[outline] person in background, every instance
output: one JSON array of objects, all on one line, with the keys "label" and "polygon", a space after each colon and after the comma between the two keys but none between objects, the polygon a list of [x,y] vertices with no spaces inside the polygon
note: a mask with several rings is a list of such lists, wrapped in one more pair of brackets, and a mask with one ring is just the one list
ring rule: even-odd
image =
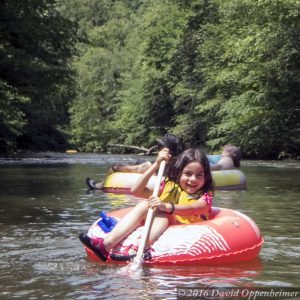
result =
[{"label": "person in background", "polygon": [[[149,207],[156,208],[151,228],[147,247],[150,247],[171,224],[189,223],[200,222],[209,218],[210,212],[212,206],[213,186],[213,182],[209,162],[207,156],[203,154],[196,149],[189,149],[182,152],[169,166],[166,176],[161,184],[158,198],[152,195],[153,190],[147,187],[147,183],[154,174],[159,168],[160,164],[163,160],[170,161],[171,155],[168,148],[163,148],[159,153],[155,161],[141,176],[133,186],[131,190],[132,194],[139,197],[149,198],[140,202],[126,215],[118,222],[111,232],[107,234],[104,238],[92,237],[82,233],[79,237],[80,241],[88,248],[94,252],[101,260],[106,261],[109,255],[111,259],[118,260],[126,260],[131,259],[136,255],[138,248],[136,245],[131,245],[122,253],[114,253],[110,254],[111,249],[138,227],[146,218]],[[151,252],[146,250],[144,257],[146,259],[151,259]]]},{"label": "person in background", "polygon": [[224,146],[223,151],[221,154],[220,159],[217,163],[213,164],[211,164],[211,169],[212,171],[221,170],[226,170],[230,169],[239,168],[240,167],[241,153],[240,149],[238,147],[229,144]]},{"label": "person in background", "polygon": [[[159,150],[163,148],[168,148],[173,159],[177,157],[183,150],[183,144],[180,139],[175,136],[171,134],[167,133],[162,139],[155,139],[158,143],[158,148]],[[109,169],[108,174],[115,172],[119,172],[136,173],[142,174],[152,166],[152,162],[139,159],[135,165],[122,165],[120,164],[114,165]],[[103,189],[103,182],[98,182],[98,183],[94,180],[90,178],[86,178],[86,182],[87,186],[91,189]]]}]

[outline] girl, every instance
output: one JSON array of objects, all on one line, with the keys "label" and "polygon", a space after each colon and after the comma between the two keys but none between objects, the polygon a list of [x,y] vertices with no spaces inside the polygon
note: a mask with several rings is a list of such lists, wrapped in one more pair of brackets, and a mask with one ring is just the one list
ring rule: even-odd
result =
[{"label": "girl", "polygon": [[[154,163],[139,179],[132,187],[131,192],[136,196],[146,198],[150,198],[139,203],[125,216],[121,219],[110,233],[103,238],[91,238],[82,233],[79,238],[83,244],[94,252],[105,262],[110,251],[113,247],[127,236],[145,220],[149,206],[156,209],[149,236],[149,246],[158,239],[161,234],[165,231],[170,224],[183,223],[190,223],[197,222],[208,219],[212,203],[213,183],[209,162],[206,156],[195,149],[189,149],[181,153],[173,164],[168,170],[167,176],[162,183],[159,197],[151,196],[153,191],[146,187],[150,178],[158,169],[162,160],[170,161],[171,157],[168,148],[164,148],[159,153]],[[136,246],[129,246],[124,253],[112,253],[110,257],[116,260],[126,260],[135,256],[137,251]]]}]

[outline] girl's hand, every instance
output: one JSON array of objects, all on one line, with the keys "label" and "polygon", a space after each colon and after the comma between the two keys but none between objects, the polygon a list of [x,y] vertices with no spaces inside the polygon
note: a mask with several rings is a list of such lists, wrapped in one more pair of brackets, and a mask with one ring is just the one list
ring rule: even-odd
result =
[{"label": "girl's hand", "polygon": [[150,196],[149,200],[148,201],[148,206],[151,208],[157,208],[162,211],[167,211],[166,203],[162,202],[159,197],[154,196]]},{"label": "girl's hand", "polygon": [[156,161],[159,165],[164,159],[167,163],[172,157],[172,154],[171,156],[170,152],[168,148],[163,148],[161,151],[160,150],[156,159]]}]

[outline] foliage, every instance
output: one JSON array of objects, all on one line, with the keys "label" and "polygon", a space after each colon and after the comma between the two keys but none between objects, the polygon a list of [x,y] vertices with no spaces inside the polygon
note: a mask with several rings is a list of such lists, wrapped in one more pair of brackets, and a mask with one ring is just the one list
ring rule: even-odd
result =
[{"label": "foliage", "polygon": [[15,140],[22,132],[22,130],[26,123],[24,116],[24,114],[21,109],[22,104],[25,104],[30,99],[20,96],[14,88],[10,86],[5,82],[1,80],[0,83],[0,105],[1,109],[0,114],[0,149],[3,149],[3,151],[7,152],[11,149],[15,149]]},{"label": "foliage", "polygon": [[169,69],[177,49],[185,22],[183,15],[179,9],[172,3],[168,1],[154,1],[148,2],[146,7],[142,10],[142,14],[137,16],[135,20],[135,27],[128,36],[125,51],[125,55],[131,54],[127,60],[126,71],[119,94],[122,101],[116,115],[117,119],[115,125],[123,134],[117,138],[129,144],[135,143],[142,144],[149,146],[154,143],[154,138],[165,133],[168,130],[173,127],[173,118],[174,112],[173,105],[173,101],[170,89],[172,83],[169,77]]},{"label": "foliage", "polygon": [[81,151],[103,151],[113,135],[118,133],[110,124],[114,118],[114,113],[119,102],[117,95],[120,85],[120,77],[123,69],[122,50],[124,43],[125,36],[129,26],[126,21],[128,13],[127,7],[120,2],[114,3],[110,1],[101,1],[102,8],[106,10],[106,18],[108,14],[112,17],[101,22],[93,22],[93,26],[90,25],[91,19],[87,17],[94,11],[94,1],[87,3],[77,3],[80,8],[88,9],[89,13],[87,13],[84,28],[89,28],[85,33],[88,42],[84,44],[79,45],[81,54],[78,60],[74,60],[73,67],[77,70],[76,88],[77,96],[70,107],[71,121],[71,133],[73,137],[73,141]]},{"label": "foliage", "polygon": [[174,133],[182,138],[183,141],[189,146],[199,146],[204,145],[207,138],[207,132],[208,128],[213,122],[217,110],[211,105],[212,100],[208,102],[205,93],[208,73],[205,65],[211,63],[211,57],[204,55],[199,51],[208,37],[208,29],[210,25],[218,22],[217,8],[215,4],[209,1],[201,1],[191,1],[187,2],[183,1],[180,5],[184,7],[188,17],[188,21],[183,33],[181,41],[176,54],[170,71],[174,84],[172,91],[174,102],[174,109],[175,113],[174,117],[175,123]]},{"label": "foliage", "polygon": [[[295,89],[299,84],[299,40],[298,36],[299,24],[299,2],[295,1],[232,1],[228,0],[219,2],[220,23],[212,25],[210,38],[206,40],[202,49],[204,53],[210,52],[213,47],[219,50],[214,66],[209,73],[212,80],[208,82],[209,90],[213,97],[207,100],[222,104],[218,108],[217,115],[219,119],[209,131],[209,146],[219,146],[229,142],[238,144],[246,154],[255,157],[277,158],[281,152],[296,153],[299,148],[299,98]],[[247,18],[244,17],[247,11]]]},{"label": "foliage", "polygon": [[58,130],[58,126],[64,123],[66,116],[66,105],[64,96],[68,94],[66,86],[70,84],[71,74],[68,64],[68,59],[74,54],[75,28],[71,22],[61,16],[55,0],[33,1],[23,1],[11,0],[9,1],[1,1],[0,14],[0,59],[1,105],[1,140],[0,151],[6,151],[20,148],[45,149],[50,148],[54,149],[58,148],[62,137]]},{"label": "foliage", "polygon": [[69,141],[81,151],[108,151],[107,144],[112,143],[121,143],[149,147],[155,143],[155,138],[169,132],[176,134],[184,141],[187,147],[203,147],[210,151],[219,151],[224,144],[232,143],[242,148],[244,157],[263,158],[300,157],[299,53],[299,0],[125,0],[49,0],[27,2],[13,0],[1,2],[0,41],[0,88],[1,121],[0,140],[1,150],[11,148],[16,149],[34,144],[39,149],[57,148],[66,142],[64,132],[70,135]]}]

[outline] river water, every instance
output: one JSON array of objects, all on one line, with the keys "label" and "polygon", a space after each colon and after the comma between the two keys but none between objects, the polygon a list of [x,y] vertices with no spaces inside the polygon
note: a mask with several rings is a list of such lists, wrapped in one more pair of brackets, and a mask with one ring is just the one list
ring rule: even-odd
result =
[{"label": "river water", "polygon": [[138,279],[118,274],[119,266],[100,265],[87,259],[86,254],[78,238],[79,233],[86,232],[101,210],[106,211],[135,204],[139,200],[133,196],[106,194],[100,191],[93,192],[86,190],[85,177],[103,179],[109,167],[112,163],[133,162],[138,157],[91,154],[43,154],[32,157],[6,158],[0,159],[0,239],[0,299],[164,299],[177,299],[176,288],[181,287],[203,288],[208,287],[281,288],[290,287],[300,289],[300,241],[299,228],[300,206],[300,161],[283,162],[265,161],[244,161],[241,170],[247,175],[248,187],[247,191],[216,191],[214,206],[224,207],[239,210],[253,219],[259,227],[265,240],[259,258],[246,263],[213,267],[170,267],[164,268],[144,267]]}]

